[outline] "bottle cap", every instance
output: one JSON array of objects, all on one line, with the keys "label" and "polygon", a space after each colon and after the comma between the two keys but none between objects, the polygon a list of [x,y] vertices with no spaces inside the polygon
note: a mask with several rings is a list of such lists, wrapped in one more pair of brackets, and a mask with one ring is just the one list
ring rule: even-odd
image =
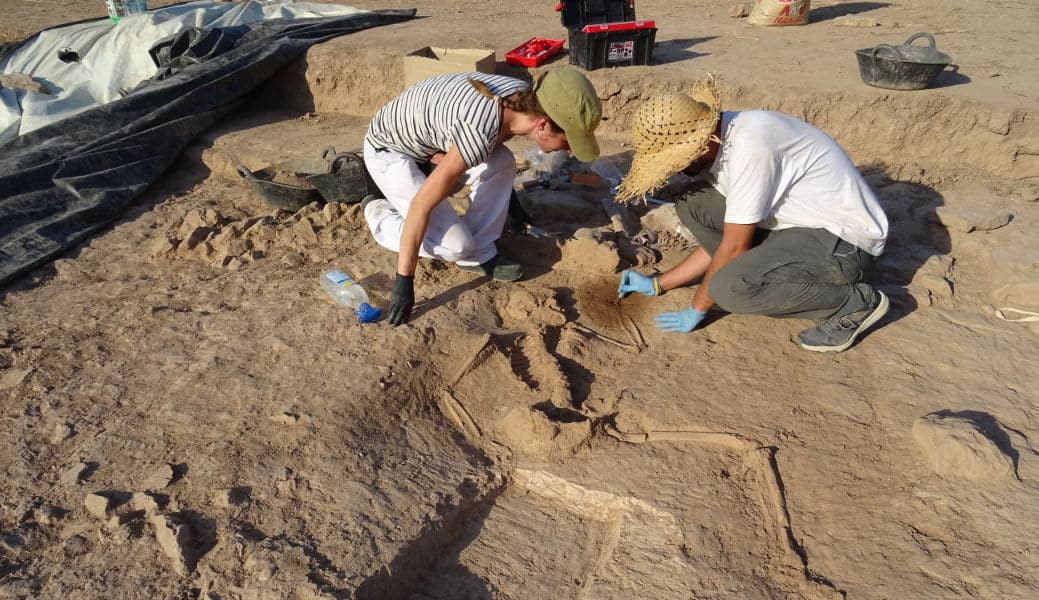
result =
[{"label": "bottle cap", "polygon": [[362,303],[354,313],[358,318],[359,323],[370,323],[376,321],[381,315],[381,310],[367,303]]}]

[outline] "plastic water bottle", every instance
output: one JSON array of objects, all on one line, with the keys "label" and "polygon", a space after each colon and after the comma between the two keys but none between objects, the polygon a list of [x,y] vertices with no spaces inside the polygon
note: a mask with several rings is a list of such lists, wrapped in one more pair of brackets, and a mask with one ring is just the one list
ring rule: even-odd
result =
[{"label": "plastic water bottle", "polygon": [[109,13],[111,21],[118,22],[121,18],[134,13],[146,12],[148,9],[147,4],[147,0],[104,0]]},{"label": "plastic water bottle", "polygon": [[325,292],[339,305],[355,309],[354,313],[362,324],[376,321],[381,314],[381,309],[370,305],[368,296],[364,289],[346,272],[339,270],[327,270],[320,276],[320,283]]}]

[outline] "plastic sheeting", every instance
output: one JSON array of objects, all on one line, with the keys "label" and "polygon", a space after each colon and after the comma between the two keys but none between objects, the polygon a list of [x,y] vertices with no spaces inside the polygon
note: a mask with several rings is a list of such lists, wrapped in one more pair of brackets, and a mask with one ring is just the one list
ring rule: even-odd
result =
[{"label": "plastic sheeting", "polygon": [[[214,29],[245,25],[263,20],[315,18],[352,15],[361,12],[355,8],[325,4],[285,2],[260,2],[252,0],[244,3],[195,2],[128,16],[115,23],[107,19],[76,24],[41,31],[0,62],[0,74],[24,73],[45,84],[52,95],[0,87],[0,144],[53,122],[115,99],[155,73],[155,65],[147,51],[159,40],[177,33],[187,27]],[[79,55],[79,61],[65,62],[59,59],[59,52],[66,47]]]},{"label": "plastic sheeting", "polygon": [[[148,79],[127,95],[87,109],[77,108],[74,92],[63,96],[62,110],[51,111],[49,122],[0,146],[0,282],[41,264],[118,217],[132,201],[170,165],[193,138],[216,122],[257,86],[315,43],[367,28],[412,19],[415,10],[359,12],[351,10],[351,14],[335,17],[252,20],[230,50],[178,71],[163,79]],[[111,93],[111,89],[132,86],[144,70],[149,77],[158,73],[148,51],[161,35],[137,44],[139,56],[121,55],[120,77],[111,76],[103,87],[90,82],[77,87],[93,101]],[[259,14],[271,7],[260,2],[233,5],[224,13]],[[243,26],[238,21],[204,20],[178,21],[177,29],[204,24]],[[39,63],[50,61],[57,48],[69,45],[68,38],[52,41]],[[135,19],[166,21],[161,15],[151,14],[129,17],[106,29],[115,30]],[[8,58],[27,61],[26,52],[40,42],[39,37],[20,48]],[[100,40],[92,38],[85,54],[100,57]],[[200,3],[195,3],[168,9],[180,15]]]}]

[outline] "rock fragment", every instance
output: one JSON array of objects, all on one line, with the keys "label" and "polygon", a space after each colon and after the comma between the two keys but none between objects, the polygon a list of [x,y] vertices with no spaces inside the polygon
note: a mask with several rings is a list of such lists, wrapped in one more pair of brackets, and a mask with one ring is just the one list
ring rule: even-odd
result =
[{"label": "rock fragment", "polygon": [[173,468],[170,464],[164,464],[157,469],[144,479],[141,485],[141,489],[145,491],[154,491],[163,489],[169,486],[171,482],[175,479],[176,474]]},{"label": "rock fragment", "polygon": [[292,227],[292,231],[299,240],[305,244],[318,244],[318,239],[317,234],[315,229],[311,222],[307,219],[302,219]]},{"label": "rock fragment", "polygon": [[917,272],[912,281],[913,285],[927,290],[936,298],[951,298],[954,294],[954,290],[952,273],[955,265],[955,258],[948,255],[932,255]]},{"label": "rock fragment", "polygon": [[37,81],[27,74],[19,73],[12,73],[10,74],[0,74],[0,88],[17,89],[50,95],[50,91],[44,83]]},{"label": "rock fragment", "polygon": [[150,257],[157,258],[168,255],[174,252],[179,244],[179,240],[166,236],[161,236],[152,243],[149,248]]},{"label": "rock fragment", "polygon": [[192,250],[204,242],[214,231],[208,227],[199,227],[197,228],[191,229],[184,235],[183,240],[182,247],[187,250]]},{"label": "rock fragment", "polygon": [[977,231],[985,231],[997,229],[1006,225],[1012,220],[1012,214],[1005,210],[997,208],[986,208],[974,206],[952,206],[946,205],[935,208],[935,214],[939,222],[951,230],[966,233]]},{"label": "rock fragment", "polygon": [[1005,226],[1011,221],[1012,215],[1002,207],[1004,200],[998,197],[984,186],[976,183],[967,183],[950,190],[942,191],[943,204],[935,208],[933,217],[952,231],[967,232],[990,230]]},{"label": "rock fragment", "polygon": [[55,445],[60,443],[71,437],[75,434],[74,428],[69,423],[59,423],[55,425],[50,437],[50,442]]},{"label": "rock fragment", "polygon": [[96,465],[84,462],[80,462],[62,472],[59,478],[62,484],[67,485],[74,485],[89,478],[92,473],[96,469]]},{"label": "rock fragment", "polygon": [[269,419],[276,423],[284,425],[295,425],[299,420],[299,415],[291,412],[282,412],[270,416]]},{"label": "rock fragment", "polygon": [[149,519],[155,530],[156,539],[163,552],[172,560],[175,571],[181,575],[185,575],[189,572],[188,559],[187,553],[191,543],[191,535],[190,528],[184,523],[170,515],[152,515]]},{"label": "rock fragment", "polygon": [[343,213],[343,208],[341,204],[337,202],[330,202],[326,204],[322,210],[323,216],[326,223],[331,223],[340,218]]},{"label": "rock fragment", "polygon": [[229,508],[233,506],[247,506],[251,501],[251,488],[246,486],[241,486],[232,488],[214,491],[212,495],[213,503],[220,508]]},{"label": "rock fragment", "polygon": [[1007,436],[996,424],[984,429],[976,420],[952,413],[941,412],[927,415],[916,420],[912,428],[912,434],[922,453],[935,473],[944,478],[964,479],[979,482],[1013,479],[1016,475],[1013,460],[1004,450],[1012,450],[1008,441],[1004,440],[1002,449],[993,438],[1002,433],[1002,438]]},{"label": "rock fragment", "polygon": [[84,503],[86,510],[93,516],[102,520],[106,518],[110,505],[110,498],[98,493],[93,493],[86,496]]},{"label": "rock fragment", "polygon": [[848,15],[843,15],[835,18],[833,21],[835,26],[854,27],[866,27],[870,28],[878,26],[878,22],[873,18]]},{"label": "rock fragment", "polygon": [[33,510],[33,517],[36,522],[42,525],[52,525],[64,518],[65,511],[60,508],[50,505],[42,505]]},{"label": "rock fragment", "polygon": [[197,210],[190,210],[185,216],[179,229],[179,237],[184,238],[188,236],[193,231],[200,228],[206,227],[206,223],[201,211]]},{"label": "rock fragment", "polygon": [[133,494],[130,500],[130,509],[137,511],[143,510],[147,513],[152,513],[165,508],[167,502],[164,497],[146,493],[137,492]]},{"label": "rock fragment", "polygon": [[0,389],[6,389],[21,385],[24,380],[32,371],[27,369],[6,369],[4,373],[0,373]]}]

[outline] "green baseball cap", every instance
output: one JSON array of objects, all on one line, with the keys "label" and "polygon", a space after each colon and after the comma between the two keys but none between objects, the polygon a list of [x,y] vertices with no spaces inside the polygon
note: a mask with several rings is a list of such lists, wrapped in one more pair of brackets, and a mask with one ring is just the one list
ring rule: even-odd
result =
[{"label": "green baseball cap", "polygon": [[535,95],[545,112],[565,133],[572,152],[579,161],[588,162],[595,160],[601,151],[593,134],[601,119],[602,111],[601,102],[591,82],[580,72],[571,68],[560,68],[548,72],[540,81],[535,90]]}]

